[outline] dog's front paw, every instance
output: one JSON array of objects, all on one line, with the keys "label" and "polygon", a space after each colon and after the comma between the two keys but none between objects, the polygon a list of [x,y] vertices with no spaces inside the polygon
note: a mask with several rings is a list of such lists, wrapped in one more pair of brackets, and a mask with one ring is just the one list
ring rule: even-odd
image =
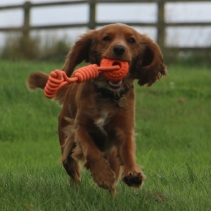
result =
[{"label": "dog's front paw", "polygon": [[135,188],[140,188],[143,183],[144,179],[145,179],[145,175],[141,172],[133,171],[129,171],[126,175],[124,175],[122,179],[128,186],[137,187]]},{"label": "dog's front paw", "polygon": [[93,179],[97,184],[100,187],[106,189],[110,191],[113,191],[115,188],[115,182],[116,180],[114,172],[113,172],[109,166],[107,161],[105,160],[101,160],[94,164],[90,164],[90,168],[91,174],[93,178]]}]

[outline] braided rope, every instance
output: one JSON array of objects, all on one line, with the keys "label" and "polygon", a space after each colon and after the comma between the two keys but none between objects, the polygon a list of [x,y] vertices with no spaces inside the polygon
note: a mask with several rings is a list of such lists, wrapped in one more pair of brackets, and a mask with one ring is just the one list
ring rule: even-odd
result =
[{"label": "braided rope", "polygon": [[[77,82],[81,82],[79,83],[98,77],[98,76],[101,72],[106,79],[113,81],[119,81],[124,77],[125,77],[128,71],[128,64],[129,63],[116,60],[113,60],[103,59],[101,63],[102,66],[99,67],[98,65],[94,64],[90,65],[80,68],[73,73],[73,77],[69,78],[64,71],[59,70],[55,70],[50,73],[48,80],[44,89],[44,93],[47,98],[53,98],[56,94],[59,89],[66,85],[70,83]],[[113,64],[117,64],[118,65],[113,65]]]}]

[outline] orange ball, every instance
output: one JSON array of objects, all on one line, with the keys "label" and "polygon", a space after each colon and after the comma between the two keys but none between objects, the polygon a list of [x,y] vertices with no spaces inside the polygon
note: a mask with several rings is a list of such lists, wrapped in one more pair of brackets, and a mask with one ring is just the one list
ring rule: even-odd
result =
[{"label": "orange ball", "polygon": [[117,82],[122,80],[127,74],[129,70],[129,66],[128,62],[117,60],[104,59],[106,58],[102,59],[101,63],[100,64],[101,67],[109,67],[117,65],[121,66],[120,67],[119,69],[110,71],[103,71],[102,74],[106,79],[113,82]]}]

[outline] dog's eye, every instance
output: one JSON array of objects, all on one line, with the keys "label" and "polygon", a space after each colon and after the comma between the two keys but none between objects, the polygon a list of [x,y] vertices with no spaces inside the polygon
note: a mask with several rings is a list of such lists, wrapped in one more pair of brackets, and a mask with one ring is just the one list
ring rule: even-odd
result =
[{"label": "dog's eye", "polygon": [[108,36],[104,36],[103,39],[103,41],[110,41],[112,39]]},{"label": "dog's eye", "polygon": [[131,37],[131,38],[128,39],[128,42],[131,43],[135,43],[135,39]]}]

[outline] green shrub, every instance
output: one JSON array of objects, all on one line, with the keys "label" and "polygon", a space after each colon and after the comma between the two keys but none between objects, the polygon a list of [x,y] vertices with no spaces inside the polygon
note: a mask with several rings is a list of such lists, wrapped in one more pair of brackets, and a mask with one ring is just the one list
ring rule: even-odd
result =
[{"label": "green shrub", "polygon": [[21,34],[9,34],[6,39],[5,45],[4,46],[0,54],[0,58],[2,59],[11,60],[44,60],[60,62],[58,61],[64,61],[67,54],[69,50],[71,45],[67,38],[68,37],[60,38],[61,39],[51,36],[41,37],[40,35],[32,36],[28,38],[24,38]]}]

